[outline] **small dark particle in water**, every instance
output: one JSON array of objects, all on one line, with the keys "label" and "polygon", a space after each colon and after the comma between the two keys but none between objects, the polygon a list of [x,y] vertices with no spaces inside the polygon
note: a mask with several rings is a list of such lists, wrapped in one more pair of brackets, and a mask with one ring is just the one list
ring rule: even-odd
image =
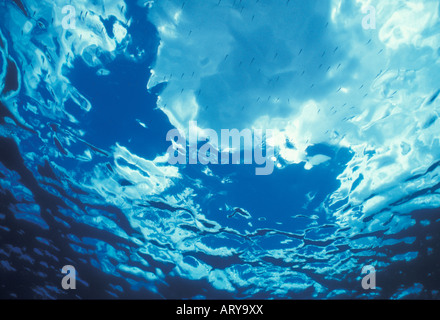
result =
[{"label": "small dark particle in water", "polygon": [[134,186],[132,185],[134,184],[129,181],[125,179],[123,179],[119,181],[119,184],[122,186]]},{"label": "small dark particle in water", "polygon": [[55,132],[58,132],[59,126],[57,124],[51,123],[49,125],[51,129]]},{"label": "small dark particle in water", "polygon": [[109,170],[110,171],[113,173],[114,171],[112,167],[108,162],[106,165],[106,166]]},{"label": "small dark particle in water", "polygon": [[106,152],[88,143],[84,141],[83,141],[90,149],[96,153],[102,154],[103,155],[107,157],[109,156]]},{"label": "small dark particle in water", "polygon": [[54,180],[58,180],[58,178],[47,160],[45,160],[45,162],[43,166],[38,165],[38,171],[40,175]]},{"label": "small dark particle in water", "polygon": [[37,21],[37,25],[43,30],[44,30],[46,29],[46,25],[43,20],[41,20],[41,19]]},{"label": "small dark particle in water", "polygon": [[251,215],[245,210],[241,208],[237,207],[236,206],[233,210],[235,211],[232,214],[228,215],[228,218],[231,218],[237,214],[238,214],[246,218],[247,219],[251,218]]},{"label": "small dark particle in water", "polygon": [[55,137],[54,138],[54,142],[59,151],[65,155],[69,154],[67,152],[62,146],[59,140]]},{"label": "small dark particle in water", "polygon": [[433,103],[439,95],[440,93],[440,89],[438,90],[437,91],[437,92],[432,95],[427,104],[429,105]]}]

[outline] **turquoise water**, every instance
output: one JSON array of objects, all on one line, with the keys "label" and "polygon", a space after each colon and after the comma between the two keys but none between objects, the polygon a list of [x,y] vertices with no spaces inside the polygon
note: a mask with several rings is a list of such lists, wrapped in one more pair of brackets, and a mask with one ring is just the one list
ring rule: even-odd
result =
[{"label": "turquoise water", "polygon": [[[67,10],[65,1],[1,1],[0,6],[0,274],[0,298],[127,298],[352,299],[439,299],[440,282],[439,267],[440,178],[439,113],[440,35],[438,1],[286,1],[264,0],[71,1]],[[201,136],[210,129],[220,134],[222,129],[272,130],[273,136],[263,144],[274,149],[274,171],[268,175],[255,175],[256,164],[169,164],[167,134],[172,128],[187,132],[190,121],[197,121]],[[63,290],[61,268],[66,265],[73,265],[77,272],[76,290]],[[376,269],[376,289],[362,289],[362,268],[368,264]]]}]

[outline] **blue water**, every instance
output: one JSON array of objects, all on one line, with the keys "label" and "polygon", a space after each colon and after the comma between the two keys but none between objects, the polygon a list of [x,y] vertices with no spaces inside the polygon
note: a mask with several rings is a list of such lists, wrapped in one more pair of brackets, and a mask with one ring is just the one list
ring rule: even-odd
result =
[{"label": "blue water", "polygon": [[[0,6],[0,297],[48,299],[82,298],[303,299],[440,299],[440,174],[440,102],[438,98],[440,66],[440,7],[438,1],[371,1],[376,16],[374,29],[363,27],[369,1],[279,1],[275,0],[139,1],[108,0],[70,3],[75,9],[75,28],[65,27],[64,1],[2,0]],[[170,142],[165,139],[168,131],[177,127],[184,133],[192,120],[202,129],[271,129],[275,135],[265,143],[275,149],[275,168],[271,175],[255,175],[256,164],[170,165],[166,158]],[[63,290],[61,268],[67,264],[76,267],[76,289]],[[365,264],[375,267],[376,289],[364,290],[361,283]]]}]

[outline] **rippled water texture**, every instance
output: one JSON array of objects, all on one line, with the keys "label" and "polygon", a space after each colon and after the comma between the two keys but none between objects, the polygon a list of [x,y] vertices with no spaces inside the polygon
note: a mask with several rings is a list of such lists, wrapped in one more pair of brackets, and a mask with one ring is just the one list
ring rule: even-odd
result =
[{"label": "rippled water texture", "polygon": [[[439,299],[440,151],[440,47],[439,2],[435,0],[356,0],[205,0],[122,1],[2,0],[0,6],[0,298],[288,298],[301,299],[356,298],[408,298]],[[167,131],[176,128],[185,131],[194,119],[201,129],[273,129],[274,135],[266,144],[275,147],[275,171],[269,176],[255,176],[255,165],[171,165],[167,160]],[[62,266],[74,265],[78,277],[75,291],[61,288]],[[376,269],[376,290],[363,290],[361,269],[368,264]],[[376,29],[365,29],[362,22],[370,5],[376,12]]]}]

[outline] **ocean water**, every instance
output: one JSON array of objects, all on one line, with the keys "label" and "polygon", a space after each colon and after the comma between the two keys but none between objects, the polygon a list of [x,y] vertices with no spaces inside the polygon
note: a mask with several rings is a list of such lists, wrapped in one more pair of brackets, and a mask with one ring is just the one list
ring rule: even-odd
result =
[{"label": "ocean water", "polygon": [[[440,96],[440,6],[437,0],[155,0],[151,1],[113,0],[0,0],[0,298],[43,299],[110,299],[114,298],[167,299],[440,299]],[[170,163],[168,132],[174,128],[187,133],[191,122],[196,120],[199,134],[220,133],[222,129],[272,130],[262,146],[273,149],[273,173],[256,175],[258,164]],[[66,264],[75,267],[76,289],[65,289],[62,285]],[[363,288],[363,267],[374,267],[375,288]]]}]

